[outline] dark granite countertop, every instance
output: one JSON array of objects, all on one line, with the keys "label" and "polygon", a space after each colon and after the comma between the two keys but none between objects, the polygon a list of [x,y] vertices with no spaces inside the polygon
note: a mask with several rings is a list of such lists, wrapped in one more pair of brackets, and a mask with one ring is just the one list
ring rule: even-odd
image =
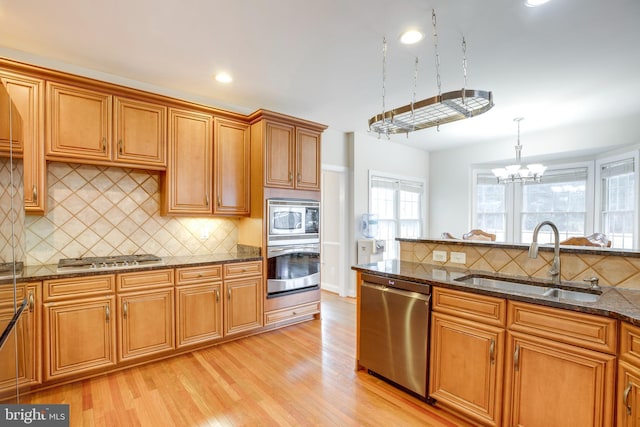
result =
[{"label": "dark granite countertop", "polygon": [[[17,282],[24,282],[77,277],[106,274],[112,274],[139,271],[148,271],[169,268],[192,267],[209,265],[263,260],[263,257],[254,253],[240,254],[229,253],[227,254],[218,254],[191,256],[167,257],[162,258],[164,264],[149,266],[137,266],[129,268],[123,268],[62,273],[57,271],[57,264],[52,264],[32,266],[25,265],[21,273],[17,278]],[[9,284],[13,282],[12,278],[0,279],[0,287],[4,284]]]},{"label": "dark granite countertop", "polygon": [[[471,274],[488,274],[483,272],[403,261],[383,261],[376,263],[352,266],[353,270],[385,277],[408,280],[419,283],[498,297],[587,313],[595,314],[618,319],[640,326],[640,290],[609,287],[602,287],[602,293],[596,302],[583,302],[555,297],[535,296],[529,294],[512,291],[507,292],[457,281],[454,279]],[[581,283],[563,282],[563,285],[585,286]],[[522,277],[523,281],[531,280],[530,278]],[[550,280],[544,283],[552,286]],[[518,279],[517,275],[509,277]]]}]

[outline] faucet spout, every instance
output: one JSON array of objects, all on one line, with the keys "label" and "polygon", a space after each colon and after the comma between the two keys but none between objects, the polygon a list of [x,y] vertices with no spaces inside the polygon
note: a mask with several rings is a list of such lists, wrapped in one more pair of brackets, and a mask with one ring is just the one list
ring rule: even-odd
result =
[{"label": "faucet spout", "polygon": [[538,252],[538,235],[541,228],[546,225],[550,227],[554,234],[554,256],[551,268],[550,267],[549,273],[555,284],[560,284],[561,276],[560,258],[559,237],[559,232],[557,226],[552,222],[547,220],[539,223],[534,229],[533,234],[532,242],[529,249],[529,258],[537,258]]}]

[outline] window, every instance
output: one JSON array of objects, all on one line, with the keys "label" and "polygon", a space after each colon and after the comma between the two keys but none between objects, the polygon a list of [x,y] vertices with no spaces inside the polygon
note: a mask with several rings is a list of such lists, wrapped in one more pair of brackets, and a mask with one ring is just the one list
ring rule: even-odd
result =
[{"label": "window", "polygon": [[370,174],[370,213],[377,215],[378,219],[378,232],[376,238],[385,240],[386,248],[384,259],[394,259],[399,258],[398,247],[395,237],[418,238],[422,235],[424,192],[425,183],[415,180],[403,179],[375,174]]},{"label": "window", "polygon": [[[496,241],[511,241],[525,243],[531,243],[535,226],[545,220],[551,220],[558,226],[561,240],[574,236],[584,236],[587,230],[592,228],[593,220],[592,185],[589,180],[590,165],[589,164],[559,165],[548,169],[540,183],[512,184],[498,184],[495,177],[486,171],[474,171],[474,178],[472,228],[478,228],[496,234]],[[552,229],[544,227],[537,238],[540,243],[550,242],[553,238]]]},{"label": "window", "polygon": [[637,203],[636,190],[637,176],[636,172],[637,156],[615,159],[605,159],[598,162],[598,182],[600,191],[599,220],[599,228],[612,243],[612,247],[628,249],[634,248],[637,237],[636,220]]}]

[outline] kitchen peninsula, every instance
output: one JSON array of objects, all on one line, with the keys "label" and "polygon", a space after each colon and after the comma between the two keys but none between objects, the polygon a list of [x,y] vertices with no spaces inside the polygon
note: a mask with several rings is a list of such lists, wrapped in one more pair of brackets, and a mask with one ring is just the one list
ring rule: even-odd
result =
[{"label": "kitchen peninsula", "polygon": [[[387,280],[390,288],[395,280],[409,281],[428,288],[432,298],[429,359],[428,397],[436,401],[436,405],[482,425],[567,425],[566,414],[572,414],[571,425],[621,425],[628,416],[640,410],[635,398],[640,370],[640,357],[636,349],[640,330],[640,293],[631,278],[637,274],[638,254],[625,251],[585,248],[561,248],[561,256],[565,267],[562,285],[589,295],[591,286],[581,280],[599,273],[601,288],[593,298],[580,299],[547,292],[532,293],[529,288],[490,286],[491,282],[534,283],[552,289],[554,284],[545,276],[552,259],[552,247],[541,248],[542,261],[527,258],[527,245],[441,240],[400,239],[401,260],[353,266],[358,278],[359,334],[361,330],[360,317],[365,307],[360,306],[361,287],[369,274]],[[431,261],[433,250],[466,253],[466,265]],[[489,281],[465,280],[470,277],[486,277]]]}]

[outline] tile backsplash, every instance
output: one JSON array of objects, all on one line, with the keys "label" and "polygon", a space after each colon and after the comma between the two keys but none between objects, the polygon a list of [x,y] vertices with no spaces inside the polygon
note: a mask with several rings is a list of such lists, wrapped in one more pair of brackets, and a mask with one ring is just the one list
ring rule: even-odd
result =
[{"label": "tile backsplash", "polygon": [[58,259],[86,256],[101,256],[140,253],[150,253],[160,256],[185,256],[235,252],[237,248],[238,232],[238,219],[160,217],[159,173],[133,169],[52,162],[47,166],[48,194],[47,214],[41,217],[27,216],[25,221],[26,239],[26,263],[30,265],[57,263]]},{"label": "tile backsplash", "polygon": [[[502,247],[473,243],[465,244],[459,241],[454,244],[437,241],[400,241],[401,260],[469,269],[478,271],[503,273],[508,275],[529,276],[539,278],[549,278],[548,274],[553,258],[553,251],[540,250],[538,257],[533,259],[528,257],[528,247],[519,248],[515,247]],[[640,257],[634,256],[627,256],[614,252],[610,254],[596,253],[560,250],[562,280],[571,281],[581,281],[594,276],[599,278],[600,285],[640,289]],[[437,262],[432,260],[434,250],[441,251],[446,251],[449,255],[446,262]],[[453,263],[450,256],[452,252],[465,253],[465,264]]]}]

